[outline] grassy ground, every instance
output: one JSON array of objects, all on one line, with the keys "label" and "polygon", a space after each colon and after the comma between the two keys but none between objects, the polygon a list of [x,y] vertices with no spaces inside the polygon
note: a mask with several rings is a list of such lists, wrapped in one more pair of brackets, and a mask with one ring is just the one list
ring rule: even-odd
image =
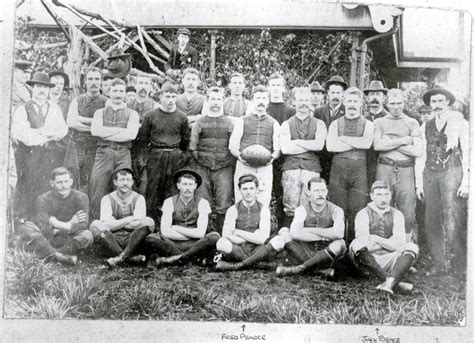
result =
[{"label": "grassy ground", "polygon": [[77,268],[64,267],[56,263],[47,263],[22,250],[9,248],[7,255],[5,318],[22,318],[137,319],[218,321],[240,321],[290,323],[385,324],[398,325],[459,325],[464,323],[465,311],[465,283],[447,276],[429,279],[425,275],[426,266],[423,260],[418,263],[419,273],[407,277],[417,286],[412,295],[397,295],[390,297],[375,291],[376,281],[352,276],[341,277],[337,282],[325,280],[317,276],[307,275],[278,278],[272,271],[252,270],[225,273],[215,272],[212,268],[191,265],[166,267],[158,270],[135,266],[123,267],[111,271],[101,266],[99,259],[85,258]]}]

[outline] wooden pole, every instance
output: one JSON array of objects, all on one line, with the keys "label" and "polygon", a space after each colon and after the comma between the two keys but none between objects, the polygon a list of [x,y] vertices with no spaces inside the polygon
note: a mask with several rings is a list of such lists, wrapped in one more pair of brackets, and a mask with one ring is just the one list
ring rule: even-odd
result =
[{"label": "wooden pole", "polygon": [[64,69],[65,73],[69,75],[70,81],[70,86],[72,90],[73,97],[78,97],[80,93],[81,86],[80,81],[81,69],[83,58],[84,48],[82,36],[79,32],[78,29],[71,25],[70,24],[69,29],[71,37],[71,43],[68,50],[68,59],[64,65]]},{"label": "wooden pole", "polygon": [[210,33],[211,37],[210,56],[210,79],[215,82],[216,72],[215,68],[216,64],[216,35],[218,31],[216,30],[209,30],[208,32]]},{"label": "wooden pole", "polygon": [[351,87],[353,86],[357,86],[357,67],[358,57],[359,41],[359,37],[355,35],[352,39],[351,58],[350,57],[351,62],[350,81],[349,83]]}]

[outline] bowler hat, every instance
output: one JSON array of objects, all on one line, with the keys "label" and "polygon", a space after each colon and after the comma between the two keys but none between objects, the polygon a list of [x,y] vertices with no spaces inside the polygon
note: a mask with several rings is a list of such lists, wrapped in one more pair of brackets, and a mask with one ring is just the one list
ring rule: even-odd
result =
[{"label": "bowler hat", "polygon": [[65,89],[69,88],[69,77],[65,72],[58,70],[54,70],[50,72],[49,71],[49,76],[50,80],[53,76],[62,76],[64,79],[64,87]]},{"label": "bowler hat", "polygon": [[385,93],[383,94],[387,94],[388,89],[384,87],[382,82],[378,80],[373,80],[372,82],[371,80],[369,87],[363,90],[363,93],[367,96],[370,91],[375,92],[379,91]]},{"label": "bowler hat", "polygon": [[123,78],[128,75],[131,70],[132,66],[130,59],[127,57],[113,57],[111,60],[110,57],[107,66],[107,68],[111,77],[114,78]]},{"label": "bowler hat", "polygon": [[191,36],[191,33],[189,29],[185,28],[182,28],[177,31],[177,35],[183,34],[189,36]]},{"label": "bowler hat", "polygon": [[32,79],[25,82],[32,87],[34,84],[38,84],[50,87],[51,88],[55,86],[53,83],[50,83],[48,74],[41,72],[39,72],[35,73]]},{"label": "bowler hat", "polygon": [[338,84],[342,86],[345,91],[348,87],[348,84],[345,82],[341,76],[332,76],[330,79],[325,82],[325,86],[326,92],[331,84]]},{"label": "bowler hat", "polygon": [[32,67],[33,63],[29,61],[23,60],[15,60],[14,64],[15,68],[20,69],[26,71],[32,71]]},{"label": "bowler hat", "polygon": [[136,88],[133,86],[127,86],[126,89],[127,94],[129,92],[136,92]]},{"label": "bowler hat", "polygon": [[371,189],[371,191],[372,193],[374,189],[379,188],[385,188],[390,189],[390,188],[386,182],[381,180],[377,180],[372,184]]},{"label": "bowler hat", "polygon": [[178,170],[173,176],[173,180],[175,184],[177,184],[180,177],[185,174],[189,174],[194,176],[196,178],[197,188],[201,185],[202,181],[202,177],[196,172],[192,170],[188,169],[180,169],[182,170]]},{"label": "bowler hat", "polygon": [[119,166],[114,170],[114,177],[116,176],[118,172],[123,171],[127,171],[125,172],[132,174],[130,175],[134,176],[133,170],[129,167]]},{"label": "bowler hat", "polygon": [[319,92],[324,93],[326,92],[324,88],[322,87],[318,81],[313,81],[310,86],[311,93],[312,92]]},{"label": "bowler hat", "polygon": [[418,108],[418,112],[421,114],[422,113],[430,113],[432,112],[432,108],[430,106],[426,105],[422,105]]},{"label": "bowler hat", "polygon": [[449,101],[449,105],[451,105],[455,102],[455,98],[453,94],[449,91],[448,90],[438,86],[425,92],[423,95],[423,101],[426,105],[430,106],[430,100],[431,96],[438,94],[442,94],[446,96],[446,97]]}]

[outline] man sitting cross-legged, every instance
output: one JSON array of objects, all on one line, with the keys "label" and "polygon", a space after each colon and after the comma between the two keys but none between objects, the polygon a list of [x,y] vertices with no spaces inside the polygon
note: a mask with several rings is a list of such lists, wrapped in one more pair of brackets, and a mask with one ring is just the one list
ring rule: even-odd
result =
[{"label": "man sitting cross-legged", "polygon": [[[327,185],[324,179],[318,177],[314,177],[308,181],[306,193],[307,193],[309,201],[295,209],[295,214],[290,229],[286,228],[282,228],[278,234],[285,240],[285,250],[291,255],[297,259],[301,264],[287,267],[279,266],[276,270],[277,275],[281,276],[299,273],[309,269],[313,269],[323,270],[333,265],[336,258],[343,256],[346,250],[346,246],[344,240],[344,214],[342,209],[326,199],[328,192]],[[335,272],[331,269],[329,276]]]},{"label": "man sitting cross-legged", "polygon": [[208,228],[208,219],[211,209],[208,201],[195,195],[195,190],[202,184],[202,179],[199,174],[191,170],[182,169],[175,173],[173,179],[180,193],[167,199],[166,199],[162,207],[163,214],[161,218],[161,234],[158,233],[149,235],[146,240],[147,250],[158,253],[160,257],[152,258],[150,262],[151,266],[174,263],[178,261],[186,262],[191,258],[204,257],[212,253],[220,236],[217,232],[206,233]]},{"label": "man sitting cross-legged", "polygon": [[405,273],[410,269],[418,254],[419,248],[415,243],[407,241],[405,233],[405,222],[402,212],[390,206],[391,192],[388,185],[382,181],[377,181],[372,185],[370,195],[372,202],[358,213],[355,220],[355,233],[356,237],[349,247],[351,256],[357,266],[365,269],[383,282],[375,288],[393,294],[393,289],[396,284],[401,291],[411,291],[413,287],[411,283],[399,282]]},{"label": "man sitting cross-legged", "polygon": [[227,211],[223,227],[223,237],[217,242],[216,247],[219,252],[223,253],[223,258],[236,261],[236,262],[218,261],[216,267],[218,270],[235,270],[251,266],[261,261],[269,260],[276,256],[278,252],[284,248],[284,242],[282,237],[276,236],[269,240],[270,232],[270,211],[268,207],[256,200],[258,185],[258,178],[252,174],[243,174],[238,181],[238,187],[241,194],[242,200],[230,207]]},{"label": "man sitting cross-legged", "polygon": [[36,212],[31,221],[24,222],[18,228],[18,232],[27,249],[35,251],[36,255],[41,258],[48,257],[63,264],[74,265],[78,262],[76,254],[80,249],[84,249],[92,245],[93,239],[91,232],[87,230],[88,222],[89,201],[87,195],[79,191],[71,189],[73,182],[70,171],[63,167],[58,167],[51,172],[50,183],[52,190],[40,195],[36,201]]},{"label": "man sitting cross-legged", "polygon": [[148,235],[154,231],[155,225],[154,220],[146,216],[146,206],[144,197],[131,189],[134,183],[133,174],[131,168],[119,168],[114,173],[113,182],[116,189],[115,191],[104,196],[101,201],[100,208],[100,220],[93,221],[90,227],[95,239],[105,253],[112,256],[106,262],[111,268],[124,262],[145,262],[145,255],[136,255]]}]

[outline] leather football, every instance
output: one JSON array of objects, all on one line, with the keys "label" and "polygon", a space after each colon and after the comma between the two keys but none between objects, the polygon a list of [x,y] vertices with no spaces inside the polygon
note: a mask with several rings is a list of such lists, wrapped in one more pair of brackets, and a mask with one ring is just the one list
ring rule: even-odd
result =
[{"label": "leather football", "polygon": [[242,159],[243,159],[252,166],[256,167],[265,165],[272,159],[272,155],[270,151],[261,145],[252,145],[244,149],[241,154]]}]

